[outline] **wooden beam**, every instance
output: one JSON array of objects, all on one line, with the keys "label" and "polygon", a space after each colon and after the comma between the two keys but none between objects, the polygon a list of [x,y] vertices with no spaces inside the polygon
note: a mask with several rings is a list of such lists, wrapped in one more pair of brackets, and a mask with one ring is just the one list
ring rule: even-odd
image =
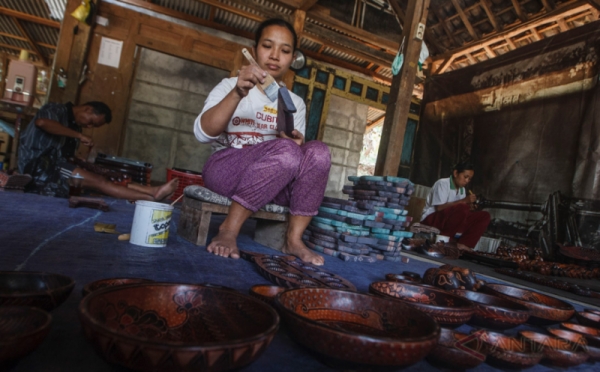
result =
[{"label": "wooden beam", "polygon": [[560,19],[556,21],[559,26],[561,31],[563,32],[567,31],[571,29],[566,22],[565,19]]},{"label": "wooden beam", "polygon": [[553,0],[541,0],[542,3],[546,12],[549,12],[553,10],[556,6],[556,5]]},{"label": "wooden beam", "polygon": [[[311,23],[306,22],[304,27],[305,33],[304,37],[309,38],[309,36],[313,38],[317,37],[322,41],[319,43],[330,43],[334,45],[336,44],[340,46],[346,47],[349,50],[346,52],[354,51],[354,53],[360,53],[366,57],[363,59],[371,60],[378,64],[382,64],[385,60],[385,63],[392,64],[396,51],[392,54],[387,53],[373,49],[349,37]],[[335,44],[331,42],[335,40]]]},{"label": "wooden beam", "polygon": [[311,9],[318,1],[319,0],[304,0],[302,1],[301,1],[298,7],[298,9],[305,11],[307,11]]},{"label": "wooden beam", "polygon": [[485,51],[489,58],[493,58],[496,57],[496,53],[487,45],[483,45],[483,47]]},{"label": "wooden beam", "polygon": [[312,20],[325,24],[344,33],[351,35],[355,38],[361,40],[378,48],[391,52],[391,54],[395,54],[399,47],[399,42],[396,42],[364,30],[360,28],[354,27],[346,23],[324,14],[321,7],[314,7],[316,8],[307,13],[307,17]]},{"label": "wooden beam", "polygon": [[492,6],[490,0],[481,0],[480,4],[481,6],[484,10],[489,20],[493,27],[497,32],[501,31],[502,27],[500,23],[498,21],[492,10]]},{"label": "wooden beam", "polygon": [[430,0],[408,0],[407,15],[401,39],[405,39],[404,63],[399,73],[393,77],[390,93],[390,100],[387,106],[386,113],[375,169],[375,175],[384,175],[397,176],[401,157],[405,133],[418,65],[418,62],[422,41],[414,37],[419,23],[426,23]]},{"label": "wooden beam", "polygon": [[467,16],[464,12],[457,0],[451,0],[452,3],[454,7],[457,11],[461,19],[467,30],[473,39],[474,40],[478,40],[481,38],[480,37],[478,33],[473,27],[470,22]]},{"label": "wooden beam", "polygon": [[20,12],[7,8],[0,6],[0,13],[8,16],[20,19],[26,21],[39,24],[50,27],[60,29],[61,25],[60,22],[55,21],[40,17],[39,17],[25,13]]},{"label": "wooden beam", "polygon": [[600,0],[588,0],[589,3],[597,9],[599,9],[600,11]]},{"label": "wooden beam", "polygon": [[[237,5],[239,7],[246,7],[259,13],[261,20],[272,18],[280,18],[292,23],[293,21],[290,15],[285,14],[265,5],[259,4],[251,0],[227,0],[230,2]],[[225,5],[217,0],[199,0],[205,3],[209,4],[213,6],[221,6]],[[248,12],[244,11],[239,8],[226,6],[230,9],[227,11],[233,12],[237,10],[243,11],[247,14],[253,14]]]},{"label": "wooden beam", "polygon": [[36,43],[31,37],[28,33],[23,27],[18,18],[12,17],[13,20],[19,31],[27,40],[27,41],[31,46],[40,59],[42,63],[45,67],[48,67],[49,65],[48,61],[41,51],[39,49]]},{"label": "wooden beam", "polygon": [[[0,36],[1,36],[14,39],[17,40],[24,41],[28,42],[27,38],[16,35],[10,34],[4,32],[0,32]],[[36,42],[37,45],[47,48],[52,49],[56,49],[56,45],[46,44],[47,43]]]},{"label": "wooden beam", "polygon": [[365,69],[351,63],[321,54],[319,54],[308,50],[303,52],[306,56],[315,60],[324,62],[350,70],[355,71],[379,80],[389,85],[393,82],[387,77],[380,75],[375,71]]},{"label": "wooden beam", "polygon": [[517,15],[522,22],[526,22],[528,19],[527,15],[525,13],[522,8],[520,2],[519,4],[519,0],[511,0],[513,5],[513,7]]},{"label": "wooden beam", "polygon": [[350,47],[346,45],[341,45],[330,41],[331,38],[317,36],[310,33],[304,33],[303,38],[307,39],[320,44],[325,47],[332,48],[355,57],[366,61],[375,63],[379,65],[390,65],[393,61],[393,56],[385,59],[378,58],[368,54],[355,50]]},{"label": "wooden beam", "polygon": [[[163,14],[194,23],[226,32],[234,35],[243,37],[252,40],[255,38],[253,33],[226,26],[215,22],[210,21],[181,12],[173,10],[142,0],[119,0],[119,1]],[[245,17],[259,22],[263,20],[263,18],[250,13],[241,11]],[[224,10],[223,8],[228,6],[222,3],[214,2],[221,6],[215,6]],[[201,2],[207,3],[209,0]]]},{"label": "wooden beam", "polygon": [[452,56],[443,61],[433,74],[441,74],[445,72],[448,67],[454,62],[455,58],[456,57]]},{"label": "wooden beam", "polygon": [[547,24],[556,22],[557,19],[561,19],[588,10],[591,6],[584,1],[569,2],[571,3],[562,4],[549,14],[543,14],[531,19],[525,24],[519,24],[507,29],[500,33],[495,33],[481,40],[475,44],[471,44],[464,47],[452,50],[446,54],[438,56],[437,60],[443,60],[453,53],[457,57],[461,55],[475,51],[482,48],[482,45],[487,45],[494,44],[500,41],[506,41],[511,47],[518,48],[510,39],[518,36],[530,30]]},{"label": "wooden beam", "polygon": [[439,22],[442,26],[445,32],[448,36],[450,40],[454,42],[454,44],[458,47],[462,45],[462,42],[457,39],[453,33],[449,28],[444,18],[441,14],[439,8],[435,6],[434,5],[431,9],[436,17],[437,17]]},{"label": "wooden beam", "polygon": [[542,40],[542,37],[535,28],[532,28],[529,30],[535,41],[539,41]]},{"label": "wooden beam", "polygon": [[401,26],[404,24],[406,16],[399,3],[398,0],[388,0],[389,4],[391,5],[392,9],[398,18]]}]

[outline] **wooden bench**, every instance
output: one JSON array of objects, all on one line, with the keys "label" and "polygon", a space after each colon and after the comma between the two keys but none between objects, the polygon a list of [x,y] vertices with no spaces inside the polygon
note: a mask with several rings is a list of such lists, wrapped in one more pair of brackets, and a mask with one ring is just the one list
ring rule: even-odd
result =
[{"label": "wooden bench", "polygon": [[[231,200],[200,186],[193,185],[186,187],[178,227],[178,235],[198,246],[206,246],[210,223],[213,213],[227,215]],[[285,238],[289,217],[288,208],[271,204],[266,206],[265,210],[259,210],[250,217],[257,219],[254,240],[263,245],[281,251],[285,243]]]}]

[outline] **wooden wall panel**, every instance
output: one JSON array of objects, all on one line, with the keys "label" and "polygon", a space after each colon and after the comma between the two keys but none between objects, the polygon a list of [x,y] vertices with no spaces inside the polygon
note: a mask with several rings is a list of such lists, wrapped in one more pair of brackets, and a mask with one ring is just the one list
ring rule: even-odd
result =
[{"label": "wooden wall panel", "polygon": [[[157,51],[229,71],[233,74],[239,69],[242,45],[210,35],[187,27],[121,7],[117,5],[100,2],[98,14],[110,20],[108,26],[95,25],[87,57],[88,72],[85,80],[80,87],[78,104],[93,100],[106,102],[113,111],[113,122],[105,127],[85,131],[86,135],[91,135],[96,145],[95,151],[117,155],[121,155],[125,133],[125,119],[127,115],[132,83],[135,75],[135,55],[137,46],[153,49]],[[78,23],[71,17],[65,17],[59,43],[56,68],[62,67],[68,70],[68,64],[73,52],[73,40],[72,29]],[[101,65],[97,63],[102,37],[123,41],[123,46],[119,68]],[[57,91],[52,97],[52,102],[62,102],[61,90],[55,87]],[[79,0],[69,0],[67,14],[79,4]],[[88,149],[84,148],[79,151],[80,156],[87,156]]]}]

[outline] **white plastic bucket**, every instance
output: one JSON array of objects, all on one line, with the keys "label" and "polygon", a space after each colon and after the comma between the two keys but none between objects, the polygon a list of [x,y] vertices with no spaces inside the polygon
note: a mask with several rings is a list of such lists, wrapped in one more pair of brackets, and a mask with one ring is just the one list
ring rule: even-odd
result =
[{"label": "white plastic bucket", "polygon": [[130,238],[130,243],[141,246],[148,247],[165,247],[167,243],[171,218],[174,207],[168,204],[145,201],[136,201],[136,205]]}]

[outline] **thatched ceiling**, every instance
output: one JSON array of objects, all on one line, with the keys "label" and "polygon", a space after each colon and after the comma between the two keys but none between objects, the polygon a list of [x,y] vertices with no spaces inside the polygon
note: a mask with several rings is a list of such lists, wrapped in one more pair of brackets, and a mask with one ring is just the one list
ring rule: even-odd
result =
[{"label": "thatched ceiling", "polygon": [[[103,0],[112,3],[126,3],[250,38],[259,22],[263,19],[276,16],[303,22],[303,32],[300,39],[300,47],[309,57],[360,72],[389,83],[392,75],[389,67],[398,49],[401,30],[405,15],[407,0],[145,0]],[[600,0],[431,0],[427,21],[425,41],[430,49],[432,73],[441,73],[480,62],[564,31],[598,20]],[[21,49],[29,50],[34,60],[46,65],[51,64],[57,41],[60,24],[67,0],[0,0],[0,51],[17,55]]]}]

